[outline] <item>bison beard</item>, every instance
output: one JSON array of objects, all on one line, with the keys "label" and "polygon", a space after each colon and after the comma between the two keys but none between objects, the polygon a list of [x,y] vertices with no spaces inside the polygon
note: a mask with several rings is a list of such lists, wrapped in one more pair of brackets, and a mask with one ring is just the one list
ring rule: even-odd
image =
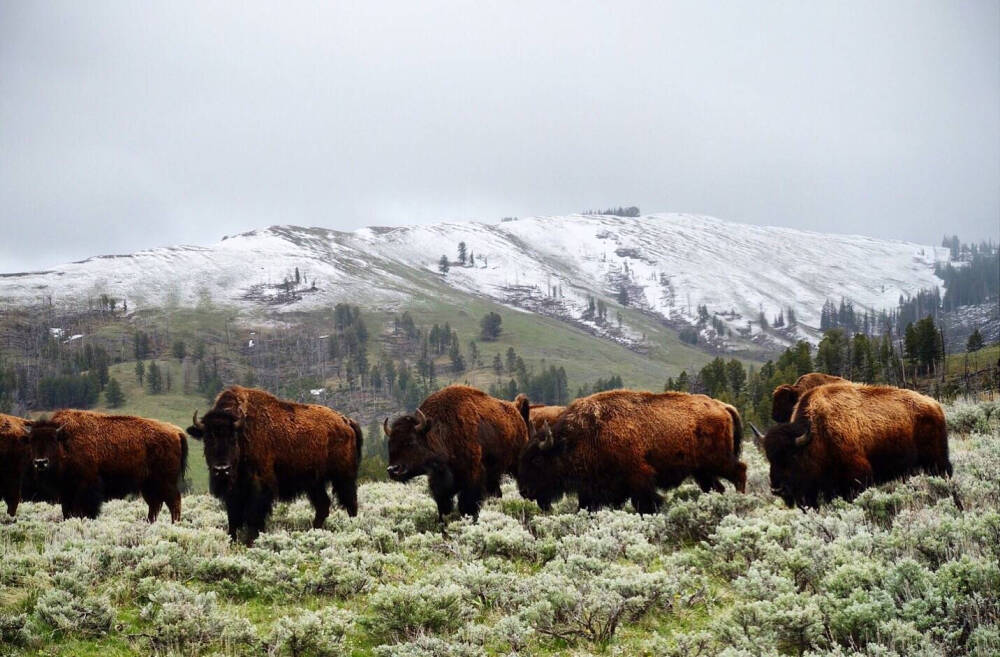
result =
[{"label": "bison beard", "polygon": [[175,425],[137,417],[107,415],[87,411],[65,410],[55,413],[50,419],[37,421],[31,429],[30,443],[33,468],[40,487],[50,487],[61,505],[64,517],[97,518],[104,500],[140,493],[148,505],[147,521],[154,523],[164,503],[169,507],[172,523],[180,519],[181,507],[180,491],[187,463],[187,442],[183,431]]},{"label": "bison beard", "polygon": [[719,477],[732,481],[740,492],[745,490],[746,466],[739,459],[742,429],[736,409],[705,396],[682,393],[657,394],[625,390],[600,393],[576,400],[566,408],[553,427],[546,426],[528,444],[521,456],[518,481],[522,496],[536,500],[543,509],[548,509],[553,501],[567,492],[577,492],[581,508],[594,510],[607,506],[620,507],[630,500],[639,513],[653,513],[662,503],[656,488],[673,488],[691,475],[704,491],[723,491]]},{"label": "bison beard", "polygon": [[224,502],[227,511],[229,535],[236,541],[239,529],[246,526],[248,543],[252,543],[263,529],[276,499],[291,499],[305,494],[315,509],[314,528],[321,528],[330,512],[331,500],[327,491],[327,483],[331,483],[339,502],[352,517],[357,513],[357,474],[362,448],[362,432],[357,423],[326,407],[288,402],[260,390],[232,386],[219,394],[212,409],[199,421],[196,413],[187,431],[193,437],[204,441],[205,455],[210,475],[210,492]]},{"label": "bison beard", "polygon": [[951,475],[952,468],[948,455],[947,432],[943,412],[937,402],[916,392],[891,387],[848,384],[825,384],[803,394],[789,423],[776,425],[764,436],[753,426],[756,441],[770,463],[770,480],[772,492],[782,498],[788,506],[816,507],[821,498],[843,497],[850,500],[869,486],[902,477],[922,470],[935,475]]},{"label": "bison beard", "polygon": [[466,515],[477,516],[484,495],[501,496],[500,482],[504,473],[516,475],[517,457],[528,438],[528,399],[522,395],[513,403],[495,399],[476,389],[466,386],[452,385],[427,397],[415,414],[398,417],[390,424],[387,419],[382,426],[389,440],[389,464],[387,471],[392,480],[404,482],[420,475],[427,474],[431,494],[437,505],[440,519],[451,512],[457,494],[459,512]]}]

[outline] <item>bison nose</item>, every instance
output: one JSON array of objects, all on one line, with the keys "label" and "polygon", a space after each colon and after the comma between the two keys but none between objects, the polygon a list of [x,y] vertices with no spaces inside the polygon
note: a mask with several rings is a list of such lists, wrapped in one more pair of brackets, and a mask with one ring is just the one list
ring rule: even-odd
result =
[{"label": "bison nose", "polygon": [[49,458],[40,458],[38,459],[34,459],[34,464],[35,468],[39,470],[43,470],[47,468],[49,464]]},{"label": "bison nose", "polygon": [[227,474],[231,470],[231,466],[227,465],[217,465],[212,467],[213,472],[220,474]]},{"label": "bison nose", "polygon": [[404,470],[403,466],[399,465],[391,465],[387,467],[387,473],[390,475],[398,475],[403,474]]}]

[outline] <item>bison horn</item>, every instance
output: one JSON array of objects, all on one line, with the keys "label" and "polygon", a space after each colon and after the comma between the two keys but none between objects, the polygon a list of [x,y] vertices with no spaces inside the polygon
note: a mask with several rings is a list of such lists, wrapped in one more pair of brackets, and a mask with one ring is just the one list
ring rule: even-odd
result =
[{"label": "bison horn", "polygon": [[384,420],[383,425],[383,430],[385,435],[388,436],[390,435],[390,430],[389,425],[388,418],[387,416]]},{"label": "bison horn", "polygon": [[541,431],[544,437],[539,444],[539,448],[544,451],[551,449],[554,445],[554,436],[550,427],[547,421],[544,421]]},{"label": "bison horn", "polygon": [[196,409],[193,414],[192,424],[199,430],[204,430],[204,424],[198,420],[197,411]]},{"label": "bison horn", "polygon": [[752,423],[749,424],[754,435],[754,444],[759,450],[763,448],[763,442],[764,436],[758,428]]},{"label": "bison horn", "polygon": [[428,419],[424,413],[418,408],[415,413],[415,415],[418,419],[418,423],[415,428],[418,431],[422,431],[426,428],[428,423]]},{"label": "bison horn", "polygon": [[795,446],[802,447],[808,445],[811,441],[812,437],[809,431],[808,431],[795,437],[794,442]]}]

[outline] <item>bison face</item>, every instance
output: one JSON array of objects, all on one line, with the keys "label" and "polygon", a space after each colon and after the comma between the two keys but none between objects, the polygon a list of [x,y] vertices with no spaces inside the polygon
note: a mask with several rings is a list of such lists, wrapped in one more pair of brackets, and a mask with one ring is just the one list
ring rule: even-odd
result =
[{"label": "bison face", "polygon": [[404,482],[428,472],[436,466],[441,459],[439,454],[428,443],[428,433],[433,425],[433,420],[427,417],[418,409],[414,415],[404,415],[395,419],[389,427],[388,417],[382,425],[388,439],[389,465],[386,470],[390,478],[396,481]]},{"label": "bison face", "polygon": [[187,434],[204,442],[204,452],[210,476],[210,482],[213,489],[227,489],[235,479],[241,452],[240,443],[243,427],[243,419],[229,412],[211,410],[199,421],[195,412],[192,426],[187,429]]},{"label": "bison face", "polygon": [[519,492],[523,498],[535,501],[544,510],[549,510],[553,501],[565,493],[560,471],[560,462],[567,452],[566,441],[561,436],[555,435],[546,421],[542,428],[533,434],[532,438],[522,451],[519,461],[517,481]]},{"label": "bison face", "polygon": [[790,508],[797,503],[804,503],[814,498],[818,474],[813,466],[815,461],[809,454],[809,445],[811,441],[810,425],[808,419],[803,418],[796,422],[780,424],[771,428],[763,438],[762,447],[770,466],[769,476],[772,493],[781,498]]},{"label": "bison face", "polygon": [[32,466],[35,473],[42,477],[48,474],[57,474],[60,470],[64,451],[66,447],[68,436],[61,425],[48,421],[39,421],[32,427],[29,435],[29,439]]}]

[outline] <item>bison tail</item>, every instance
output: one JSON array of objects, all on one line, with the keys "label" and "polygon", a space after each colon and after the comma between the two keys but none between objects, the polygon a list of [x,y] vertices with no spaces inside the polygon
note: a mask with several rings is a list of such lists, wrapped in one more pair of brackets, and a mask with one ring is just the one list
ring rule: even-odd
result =
[{"label": "bison tail", "polygon": [[360,426],[355,420],[348,420],[349,423],[355,435],[356,462],[359,464],[361,459],[363,444],[363,434]]},{"label": "bison tail", "polygon": [[186,435],[183,433],[179,433],[181,452],[181,457],[180,468],[178,476],[178,483],[182,491],[184,489],[188,466],[189,448]]},{"label": "bison tail", "polygon": [[530,432],[531,423],[530,420],[530,401],[527,395],[523,393],[519,393],[516,397],[513,403],[524,421]]},{"label": "bison tail", "polygon": [[743,428],[741,418],[737,409],[732,406],[727,405],[727,409],[733,420],[733,453],[737,458],[741,456],[743,435]]}]

